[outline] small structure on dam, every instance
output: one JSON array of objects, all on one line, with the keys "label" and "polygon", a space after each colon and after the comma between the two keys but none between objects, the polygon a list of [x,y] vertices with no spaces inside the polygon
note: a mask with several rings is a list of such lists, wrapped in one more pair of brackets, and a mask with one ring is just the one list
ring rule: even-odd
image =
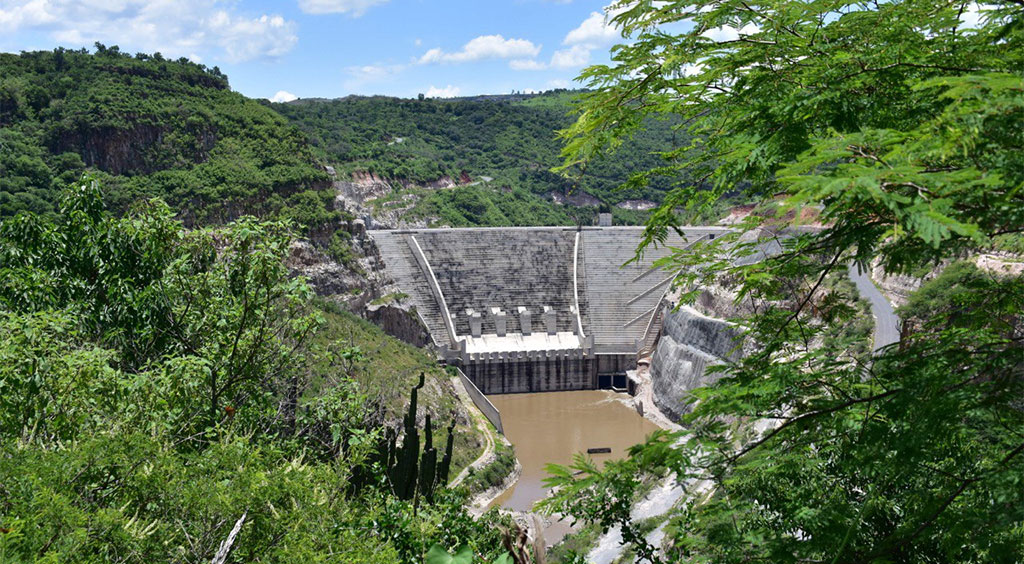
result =
[{"label": "small structure on dam", "polygon": [[625,371],[635,368],[638,356],[651,353],[661,328],[662,305],[674,276],[652,265],[673,251],[726,232],[726,227],[686,227],[682,237],[673,234],[666,247],[648,248],[641,260],[622,266],[633,258],[642,234],[641,227],[530,228],[370,230],[388,273],[409,298],[442,359],[461,368],[484,393],[534,392],[626,387]]}]

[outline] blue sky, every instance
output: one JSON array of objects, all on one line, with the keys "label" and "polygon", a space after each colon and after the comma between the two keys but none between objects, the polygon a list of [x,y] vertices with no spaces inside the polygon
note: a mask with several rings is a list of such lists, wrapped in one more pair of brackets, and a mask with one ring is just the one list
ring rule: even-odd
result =
[{"label": "blue sky", "polygon": [[608,0],[283,0],[275,2],[263,0],[0,0],[0,51],[90,47],[97,41],[131,52],[159,52],[172,58],[185,56],[228,73],[233,88],[251,97],[287,99],[291,97],[337,97],[353,94],[382,94],[409,97],[422,93],[434,96],[470,95],[570,87],[583,66],[607,61],[609,48],[619,36],[606,22],[603,9]]}]

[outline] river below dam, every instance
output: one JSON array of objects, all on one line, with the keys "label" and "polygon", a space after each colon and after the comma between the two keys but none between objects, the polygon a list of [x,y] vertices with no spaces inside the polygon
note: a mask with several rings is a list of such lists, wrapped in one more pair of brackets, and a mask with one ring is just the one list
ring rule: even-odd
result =
[{"label": "river below dam", "polygon": [[[629,396],[608,391],[574,391],[562,392],[492,395],[487,397],[500,411],[505,434],[515,448],[516,455],[522,466],[522,474],[517,483],[493,501],[491,506],[498,506],[517,511],[530,511],[534,503],[547,494],[543,481],[548,475],[545,470],[547,464],[570,464],[575,453],[584,453],[590,448],[611,448],[611,453],[589,455],[599,464],[612,459],[622,458],[630,446],[643,442],[646,436],[659,428],[643,417],[630,405],[624,402]],[[567,523],[555,523],[544,532],[549,544],[556,542],[569,530]]]}]

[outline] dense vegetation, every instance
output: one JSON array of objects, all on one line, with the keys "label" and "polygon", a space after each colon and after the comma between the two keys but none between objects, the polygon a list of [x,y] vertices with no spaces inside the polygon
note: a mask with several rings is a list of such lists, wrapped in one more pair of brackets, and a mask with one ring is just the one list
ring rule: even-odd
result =
[{"label": "dense vegetation", "polygon": [[[54,214],[24,214],[0,221],[0,476],[0,561],[207,562],[227,539],[236,538],[236,562],[417,562],[434,543],[451,550],[461,547],[494,558],[501,538],[488,519],[474,522],[464,511],[462,493],[421,488],[426,497],[398,495],[383,444],[404,404],[393,396],[407,394],[428,360],[424,354],[342,314],[319,309],[303,279],[291,277],[283,264],[292,236],[285,223],[264,223],[248,217],[216,229],[186,230],[160,200],[147,201],[119,219],[105,211],[98,185],[86,182],[65,193]],[[457,407],[425,400],[419,409],[432,411],[437,444],[446,445]],[[417,418],[406,418],[403,449],[419,451]],[[448,379],[434,367],[422,394],[436,394]],[[390,365],[373,367],[364,361],[374,348],[388,352]],[[475,455],[470,451],[452,463],[455,471]]]},{"label": "dense vegetation", "polygon": [[[663,165],[662,150],[688,140],[688,134],[677,131],[678,121],[670,118],[652,120],[647,128],[611,155],[560,174],[551,171],[561,163],[557,132],[573,123],[569,115],[578,92],[559,90],[520,99],[491,98],[414,100],[379,97],[351,97],[335,100],[304,100],[272,106],[306,133],[322,158],[336,165],[342,175],[358,172],[371,173],[404,186],[425,185],[447,178],[460,183],[481,182],[475,190],[460,189],[425,192],[423,205],[413,210],[415,214],[438,217],[451,225],[544,225],[573,223],[574,216],[551,203],[551,194],[589,198],[579,202],[589,206],[612,205],[632,199],[660,202],[671,183],[660,177],[619,190],[635,172]],[[636,222],[641,216],[614,207],[621,222]]]},{"label": "dense vegetation", "polygon": [[188,225],[226,222],[246,214],[293,219],[306,228],[322,228],[338,221],[326,174],[316,163],[304,136],[271,109],[230,90],[227,79],[217,68],[209,69],[182,59],[170,62],[159,55],[131,55],[98,44],[95,54],[61,49],[17,55],[0,54],[0,218],[25,210],[41,213],[53,213],[59,191],[88,169],[99,175],[106,187],[106,200],[115,210],[124,211],[134,201],[158,196],[166,200]]},{"label": "dense vegetation", "polygon": [[[648,243],[654,243],[679,220],[675,208],[709,202],[740,188],[749,199],[772,203],[784,214],[805,205],[819,207],[823,230],[792,232],[778,255],[749,265],[722,259],[723,246],[739,241],[741,250],[774,233],[772,219],[752,214],[741,237],[724,237],[676,261],[685,288],[713,282],[734,284],[752,315],[736,320],[758,351],[721,367],[718,383],[692,392],[697,406],[684,420],[685,432],[660,434],[633,450],[630,459],[599,470],[580,459],[572,469],[556,468],[552,484],[562,487],[547,507],[608,527],[618,525],[637,554],[654,562],[1022,562],[1024,552],[1024,278],[980,270],[968,262],[955,263],[913,295],[901,314],[906,318],[901,341],[870,356],[843,353],[853,345],[840,330],[858,315],[824,288],[823,282],[852,263],[881,265],[889,274],[913,274],[996,248],[1011,251],[1024,228],[1024,8],[1015,0],[997,0],[981,5],[959,1],[907,0],[879,3],[822,0],[806,2],[689,0],[676,2],[617,2],[615,21],[633,41],[613,49],[612,64],[592,67],[581,75],[593,88],[582,103],[580,117],[568,133],[568,164],[574,166],[643,128],[653,114],[686,119],[700,146],[681,146],[669,154],[671,167],[711,181],[711,191],[675,186],[648,224]],[[668,525],[668,553],[657,555],[622,500],[631,498],[643,475],[664,469],[691,488],[689,501],[677,510]],[[980,9],[980,23],[967,24]]]}]

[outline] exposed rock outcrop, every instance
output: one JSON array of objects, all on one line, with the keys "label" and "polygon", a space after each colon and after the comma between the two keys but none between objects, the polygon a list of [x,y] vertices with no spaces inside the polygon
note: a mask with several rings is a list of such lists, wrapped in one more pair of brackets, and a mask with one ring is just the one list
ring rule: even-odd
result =
[{"label": "exposed rock outcrop", "polygon": [[568,204],[573,206],[582,207],[587,206],[596,207],[601,205],[602,201],[596,197],[588,193],[581,190],[575,190],[568,193],[556,191],[549,192],[547,195],[554,203],[564,205]]},{"label": "exposed rock outcrop", "polygon": [[[373,173],[354,172],[350,180],[334,180],[334,188],[336,193],[335,205],[346,210],[362,220],[369,229],[421,228],[429,225],[427,218],[410,221],[404,217],[406,212],[413,207],[415,201],[399,201],[375,208],[369,204],[390,194],[396,189],[407,187],[403,182],[388,180]],[[455,183],[450,177],[443,177],[435,182],[436,187],[446,187]],[[410,193],[407,198],[415,200]]]},{"label": "exposed rock outcrop", "polygon": [[906,304],[909,296],[919,288],[924,281],[934,278],[939,268],[922,278],[909,275],[895,275],[886,273],[880,262],[876,261],[872,264],[871,277],[882,293],[896,308]]},{"label": "exposed rock outcrop", "polygon": [[[147,174],[170,167],[174,162],[161,162],[151,156],[155,153],[166,152],[179,148],[166,147],[169,128],[157,125],[136,124],[126,128],[84,126],[63,131],[53,137],[50,148],[54,153],[77,152],[88,166],[95,167],[115,175],[128,174]],[[204,162],[216,139],[212,131],[204,130],[197,135],[199,143],[189,151],[187,157],[194,163]]]},{"label": "exposed rock outcrop", "polygon": [[366,307],[366,318],[380,327],[388,334],[400,340],[418,347],[426,347],[432,343],[428,330],[413,309],[396,304],[371,304]]},{"label": "exposed rock outcrop", "polygon": [[318,295],[330,298],[343,304],[351,311],[359,311],[373,296],[371,280],[363,274],[332,260],[308,241],[297,241],[292,244],[290,256],[286,260],[286,266],[296,274],[307,277],[310,285]]},{"label": "exposed rock outcrop", "polygon": [[654,209],[658,204],[654,201],[642,199],[633,199],[629,200],[625,200],[617,204],[616,207],[635,211],[644,211]]}]

